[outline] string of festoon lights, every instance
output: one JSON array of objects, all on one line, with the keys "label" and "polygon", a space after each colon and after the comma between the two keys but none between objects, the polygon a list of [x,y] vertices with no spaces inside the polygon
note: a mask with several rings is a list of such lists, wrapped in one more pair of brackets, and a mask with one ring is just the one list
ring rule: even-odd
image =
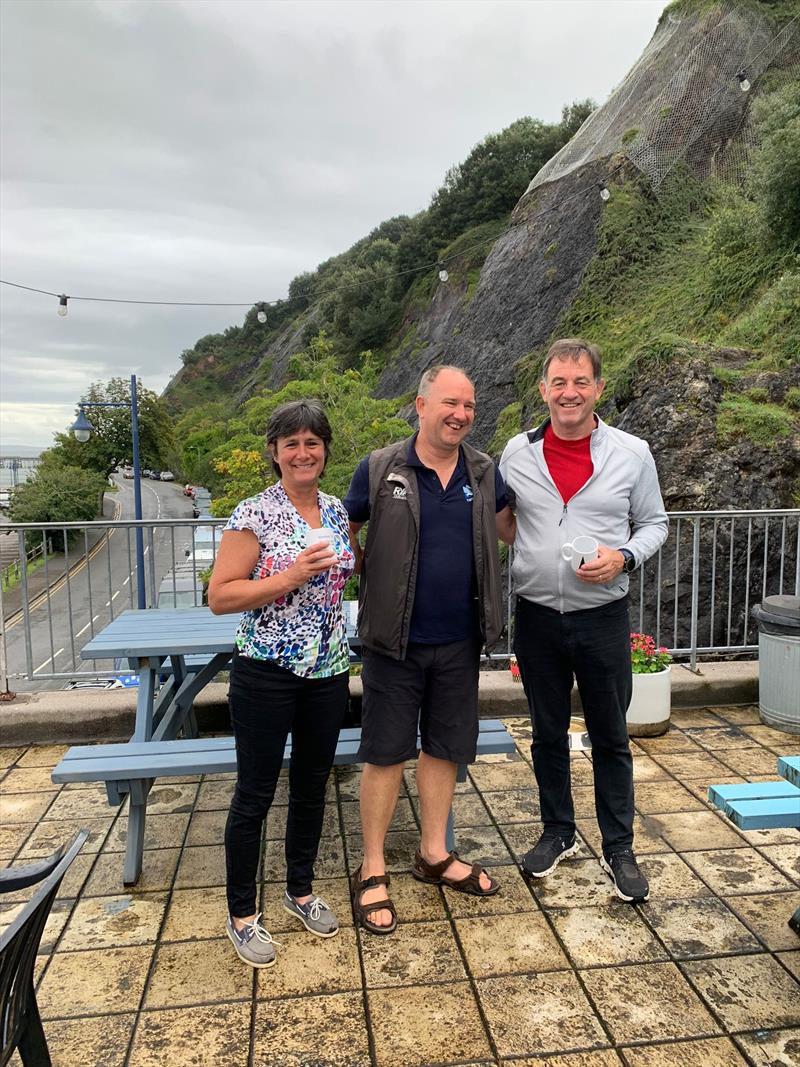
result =
[{"label": "string of festoon lights", "polygon": [[[312,308],[325,298],[337,292],[420,273],[435,269],[442,284],[449,281],[448,263],[461,259],[488,244],[492,244],[513,230],[534,222],[539,225],[550,213],[562,212],[567,204],[576,199],[586,199],[592,192],[581,189],[557,202],[552,207],[536,213],[535,218],[513,221],[497,232],[449,256],[381,276],[372,282],[368,279],[336,285],[317,292],[307,307]],[[281,298],[268,301],[190,301],[154,300],[76,295],[55,292],[0,279],[0,284],[58,299],[57,312],[62,317],[68,314],[69,301],[83,301],[152,306],[191,307],[256,307],[256,320],[264,326],[269,320],[267,308],[288,302]],[[741,68],[735,75],[741,92],[748,92],[752,86],[749,74],[763,53],[800,18],[800,14],[791,19],[750,61],[750,66]],[[606,177],[595,182],[596,193],[605,204],[611,199],[611,186],[615,177],[628,163],[624,158]],[[727,82],[709,100],[709,104],[718,96],[730,89]]]}]

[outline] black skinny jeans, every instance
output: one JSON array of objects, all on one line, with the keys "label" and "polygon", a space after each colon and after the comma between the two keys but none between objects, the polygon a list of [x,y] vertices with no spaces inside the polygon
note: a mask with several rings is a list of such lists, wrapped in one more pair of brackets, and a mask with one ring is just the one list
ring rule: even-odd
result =
[{"label": "black skinny jeans", "polygon": [[263,825],[275,793],[287,738],[292,733],[292,752],[289,770],[289,802],[285,843],[288,892],[297,898],[312,893],[313,867],[317,855],[324,816],[325,792],[348,699],[348,671],[322,680],[302,678],[268,661],[257,661],[235,654],[231,672],[229,704],[237,752],[237,781],[225,829],[228,909],[231,915],[242,919],[256,913],[256,880]]},{"label": "black skinny jeans", "polygon": [[534,739],[531,747],[534,770],[539,789],[542,819],[545,830],[571,837],[575,830],[570,774],[570,758],[567,735],[570,721],[573,675],[579,688],[587,730],[591,739],[596,813],[606,856],[617,850],[631,848],[633,839],[633,769],[625,717],[632,693],[632,676],[630,660],[628,597],[595,608],[563,613],[517,597],[514,648],[531,714]]}]

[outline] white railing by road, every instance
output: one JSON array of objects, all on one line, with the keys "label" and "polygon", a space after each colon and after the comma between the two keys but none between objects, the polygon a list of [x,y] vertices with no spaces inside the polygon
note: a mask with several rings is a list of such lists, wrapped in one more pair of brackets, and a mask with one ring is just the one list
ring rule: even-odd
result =
[{"label": "white railing by road", "polygon": [[[32,574],[23,564],[18,586],[0,594],[0,615],[3,621],[0,661],[0,690],[5,689],[9,678],[49,688],[79,674],[108,677],[120,672],[114,663],[101,670],[79,658],[81,647],[123,609],[135,607],[136,569],[133,539],[137,526],[144,531],[145,582],[148,606],[157,605],[159,591],[175,590],[174,605],[202,602],[201,574],[212,564],[226,520],[205,518],[56,524],[13,524],[8,527],[19,539],[20,560],[46,539],[52,550]],[[674,656],[694,669],[700,657],[753,653],[757,648],[757,629],[750,615],[752,607],[768,595],[800,592],[800,509],[671,513],[669,535],[664,547],[630,578],[631,625],[670,649]],[[507,584],[507,630],[499,647],[491,654],[491,660],[507,660],[513,648],[513,594]],[[185,581],[179,590],[179,571]]]}]

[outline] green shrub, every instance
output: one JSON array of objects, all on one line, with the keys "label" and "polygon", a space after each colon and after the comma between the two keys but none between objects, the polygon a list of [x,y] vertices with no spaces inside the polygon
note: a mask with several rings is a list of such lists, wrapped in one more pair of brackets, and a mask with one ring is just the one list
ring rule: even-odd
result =
[{"label": "green shrub", "polygon": [[614,399],[618,406],[623,406],[630,399],[634,381],[639,375],[665,371],[678,360],[683,361],[698,354],[697,346],[686,339],[673,334],[661,334],[642,345],[633,355],[614,375],[612,384]]},{"label": "green shrub", "polygon": [[793,427],[791,415],[783,408],[777,405],[766,403],[755,403],[747,396],[731,396],[723,399],[719,405],[717,417],[717,436],[720,444],[727,445],[738,439],[745,439],[759,446],[772,446],[791,434]]},{"label": "green shrub", "polygon": [[721,384],[728,389],[736,385],[742,376],[741,371],[729,367],[721,366],[714,366],[713,371],[714,375]]},{"label": "green shrub", "polygon": [[800,410],[800,387],[791,387],[787,392],[785,399],[786,405],[793,410]]},{"label": "green shrub", "polygon": [[752,387],[747,390],[745,394],[749,399],[755,403],[762,404],[768,402],[769,398],[769,394],[767,389],[763,387]]},{"label": "green shrub", "polygon": [[495,433],[487,449],[490,455],[499,456],[502,452],[509,440],[521,430],[522,406],[521,402],[512,402],[501,411],[497,420]]},{"label": "green shrub", "polygon": [[778,367],[798,358],[800,345],[800,270],[786,270],[745,310],[718,336],[721,344],[755,349],[777,358]]},{"label": "green shrub", "polygon": [[800,242],[800,82],[795,79],[783,87],[756,100],[753,109],[754,122],[762,140],[755,162],[751,185],[764,221],[776,245],[785,248],[796,248]]},{"label": "green shrub", "polygon": [[9,513],[12,522],[82,522],[94,520],[101,511],[102,494],[106,486],[106,478],[96,472],[72,466],[61,466],[53,463],[40,466],[33,477],[18,487],[14,492]]}]

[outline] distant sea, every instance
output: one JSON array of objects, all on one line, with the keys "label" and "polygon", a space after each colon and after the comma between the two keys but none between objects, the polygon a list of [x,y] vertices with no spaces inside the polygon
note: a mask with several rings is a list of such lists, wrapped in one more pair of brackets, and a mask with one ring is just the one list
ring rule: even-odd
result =
[{"label": "distant sea", "polygon": [[10,459],[15,457],[23,461],[39,456],[44,449],[40,446],[29,446],[4,443],[0,448],[0,455],[2,459],[0,469],[0,490],[24,482],[33,472],[34,468],[26,465],[18,467],[16,471],[12,470]]}]

